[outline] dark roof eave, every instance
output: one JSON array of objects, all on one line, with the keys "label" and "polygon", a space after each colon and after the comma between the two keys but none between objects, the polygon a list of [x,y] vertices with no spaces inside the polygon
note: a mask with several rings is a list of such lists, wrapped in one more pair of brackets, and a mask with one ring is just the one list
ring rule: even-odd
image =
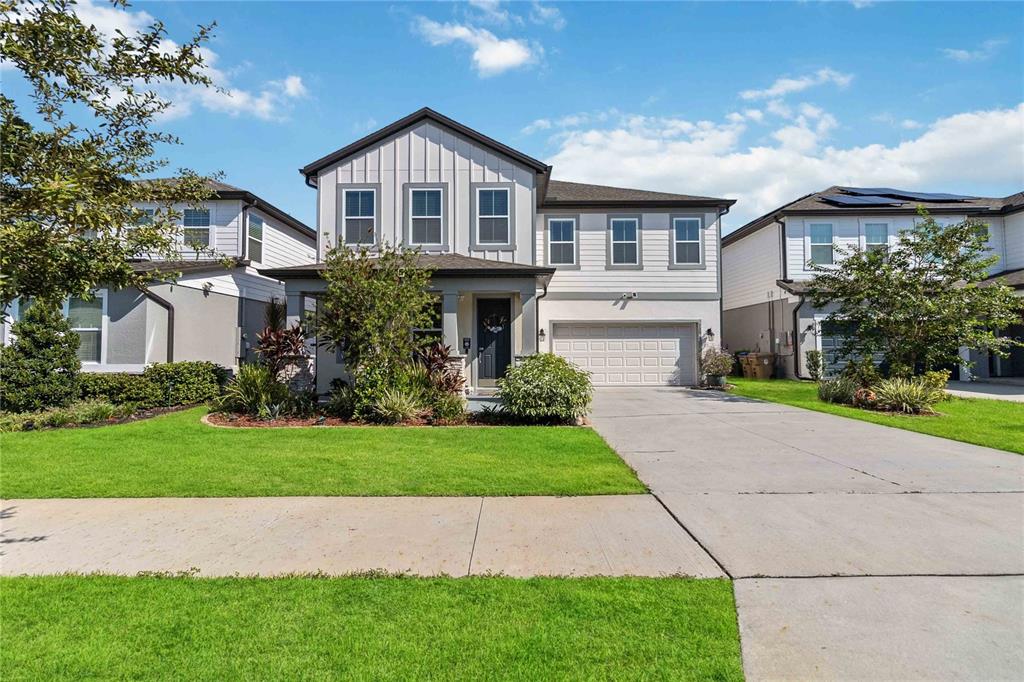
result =
[{"label": "dark roof eave", "polygon": [[441,114],[427,107],[425,107],[384,127],[301,168],[299,172],[306,177],[308,185],[311,177],[316,175],[320,170],[381,141],[423,120],[429,119],[453,130],[460,134],[501,154],[533,169],[539,173],[549,174],[550,166]]},{"label": "dark roof eave", "polygon": [[680,208],[713,207],[728,208],[735,204],[737,200],[727,199],[676,200],[654,200],[632,199],[634,200],[610,201],[569,201],[545,200],[539,208],[543,209],[612,209],[651,208]]}]

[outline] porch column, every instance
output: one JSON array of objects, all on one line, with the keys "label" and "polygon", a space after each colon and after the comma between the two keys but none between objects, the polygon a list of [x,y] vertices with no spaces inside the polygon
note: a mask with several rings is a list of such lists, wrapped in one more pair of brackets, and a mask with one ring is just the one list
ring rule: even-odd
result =
[{"label": "porch column", "polygon": [[442,296],[442,339],[444,344],[450,346],[453,354],[461,355],[463,352],[459,336],[457,314],[458,316],[458,293],[452,292],[453,293],[445,292]]},{"label": "porch column", "polygon": [[300,292],[298,293],[288,293],[286,296],[286,326],[290,327],[296,324],[302,325],[305,308],[305,295]]},{"label": "porch column", "polygon": [[535,354],[537,350],[537,295],[535,282],[531,279],[529,288],[525,288],[520,291],[522,310],[522,342],[521,355],[525,356]]}]

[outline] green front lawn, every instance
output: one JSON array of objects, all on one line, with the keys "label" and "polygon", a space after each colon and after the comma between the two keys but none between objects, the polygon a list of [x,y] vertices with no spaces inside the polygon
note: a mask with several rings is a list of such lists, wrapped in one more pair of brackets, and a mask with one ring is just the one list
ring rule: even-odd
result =
[{"label": "green front lawn", "polygon": [[758,380],[730,377],[729,382],[736,385],[735,394],[842,416],[960,441],[1024,454],[1024,404],[998,400],[953,398],[936,406],[939,416],[908,416],[888,414],[818,401],[816,383],[790,380]]},{"label": "green front lawn", "polygon": [[592,429],[569,427],[386,427],[216,428],[200,423],[203,407],[125,425],[4,434],[0,437],[3,462],[0,490],[2,498],[99,497],[283,496],[332,495],[375,496],[400,495],[574,495],[640,493],[646,490],[630,469]]},{"label": "green front lawn", "polygon": [[610,679],[742,680],[740,649],[731,584],[723,580],[616,578],[559,579],[362,577],[249,579],[236,578],[56,576],[0,579],[0,602],[5,621],[0,636],[0,657],[4,680],[75,679],[222,679],[585,680]]}]

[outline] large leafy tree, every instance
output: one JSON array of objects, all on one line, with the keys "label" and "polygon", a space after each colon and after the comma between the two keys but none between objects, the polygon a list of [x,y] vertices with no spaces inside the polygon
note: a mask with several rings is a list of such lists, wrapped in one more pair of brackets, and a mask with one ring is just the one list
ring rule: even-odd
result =
[{"label": "large leafy tree", "polygon": [[960,362],[959,349],[963,347],[982,349],[1003,356],[1015,341],[998,335],[998,330],[1020,321],[1024,310],[1010,288],[1002,284],[978,286],[998,259],[987,250],[987,225],[972,219],[948,226],[941,225],[922,208],[916,226],[901,233],[894,248],[866,251],[856,247],[845,248],[836,267],[810,266],[816,273],[810,284],[810,298],[815,306],[836,305],[828,320],[847,330],[839,354],[848,359],[866,358],[881,352],[892,374],[925,371]]},{"label": "large leafy tree", "polygon": [[336,247],[327,254],[323,275],[327,288],[320,300],[321,310],[316,325],[316,333],[330,350],[341,349],[347,369],[353,373],[367,365],[386,373],[408,363],[417,347],[412,330],[428,326],[430,319],[430,305],[435,299],[428,289],[432,271],[418,266],[419,255],[416,251],[399,249],[385,244],[372,253],[364,248],[356,250],[343,246]]},{"label": "large leafy tree", "polygon": [[[137,182],[167,164],[156,154],[161,145],[179,143],[174,136],[151,129],[155,119],[171,105],[156,92],[175,83],[191,87],[211,87],[200,48],[212,27],[204,26],[185,44],[171,43],[161,22],[129,36],[120,31],[110,37],[77,16],[73,0],[0,0],[0,57],[11,78],[21,77],[26,95],[21,102],[0,93],[0,311],[18,297],[57,302],[68,296],[86,296],[101,283],[120,287],[145,285],[145,278],[132,270],[128,260],[148,255],[174,260],[179,250],[178,217],[172,206],[195,204],[211,195],[205,178],[184,169],[168,180]],[[135,206],[143,201],[157,207],[151,216]],[[126,8],[126,0],[110,0],[115,7]]]}]

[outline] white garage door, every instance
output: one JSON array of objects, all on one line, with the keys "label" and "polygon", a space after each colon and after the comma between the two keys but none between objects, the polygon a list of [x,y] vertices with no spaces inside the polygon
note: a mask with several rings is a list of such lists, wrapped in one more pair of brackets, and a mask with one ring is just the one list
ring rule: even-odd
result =
[{"label": "white garage door", "polygon": [[553,328],[553,351],[590,372],[594,385],[691,385],[696,383],[696,327],[692,324],[675,325],[643,324],[632,325],[581,322],[577,323],[556,323]]}]

